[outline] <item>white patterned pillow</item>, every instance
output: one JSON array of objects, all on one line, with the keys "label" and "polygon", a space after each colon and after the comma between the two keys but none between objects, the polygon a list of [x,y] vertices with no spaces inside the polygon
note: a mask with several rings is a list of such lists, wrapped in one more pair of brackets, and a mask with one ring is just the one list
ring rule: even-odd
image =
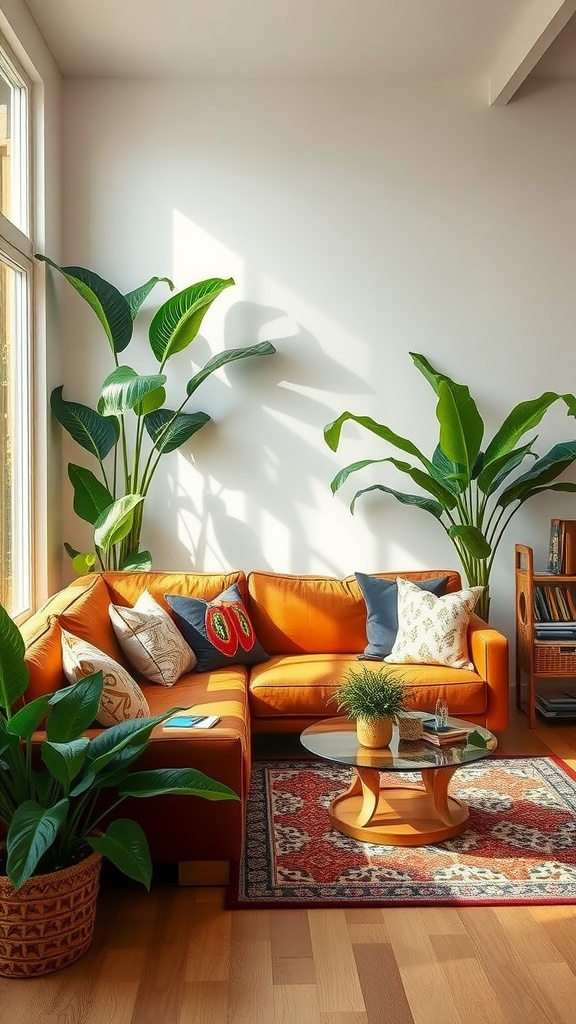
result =
[{"label": "white patterned pillow", "polygon": [[439,597],[423,590],[411,582],[398,577],[398,610],[399,630],[390,655],[384,658],[385,662],[401,664],[432,664],[449,666],[455,668],[473,670],[474,666],[469,659],[467,632],[470,616],[484,588],[480,586],[473,587]]},{"label": "white patterned pillow", "polygon": [[147,702],[141,689],[124,668],[108,655],[86,641],[62,629],[62,653],[64,674],[68,682],[72,684],[89,675],[101,670],[104,677],[104,687],[100,704],[96,719],[100,725],[107,727],[126,720],[146,717],[150,714]]},{"label": "white patterned pillow", "polygon": [[110,604],[109,611],[111,622],[119,643],[130,664],[149,681],[171,687],[184,673],[193,669],[196,664],[196,656],[169,615],[146,590],[141,594],[133,608]]}]

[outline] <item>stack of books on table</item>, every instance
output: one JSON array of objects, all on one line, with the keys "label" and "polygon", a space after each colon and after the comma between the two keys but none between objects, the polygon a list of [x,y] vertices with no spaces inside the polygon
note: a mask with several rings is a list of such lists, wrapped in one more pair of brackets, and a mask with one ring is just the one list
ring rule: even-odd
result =
[{"label": "stack of books on table", "polygon": [[474,727],[464,728],[453,727],[448,725],[440,728],[436,727],[434,718],[430,719],[425,719],[423,723],[423,730],[422,739],[425,741],[437,746],[442,746],[465,739],[469,733],[473,731]]},{"label": "stack of books on table", "polygon": [[537,710],[544,718],[563,719],[570,719],[576,718],[576,693],[566,692],[560,695],[546,697],[537,693],[535,700]]}]

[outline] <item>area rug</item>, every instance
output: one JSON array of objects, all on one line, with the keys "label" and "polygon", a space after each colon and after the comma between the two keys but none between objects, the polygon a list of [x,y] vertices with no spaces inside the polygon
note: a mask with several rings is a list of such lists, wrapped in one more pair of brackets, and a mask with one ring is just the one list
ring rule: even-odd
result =
[{"label": "area rug", "polygon": [[[331,828],[327,810],[332,799],[350,785],[353,769],[315,760],[254,761],[247,815],[245,856],[229,885],[226,898],[228,908],[440,906],[576,903],[576,776],[555,757],[530,758],[492,758],[471,764],[454,773],[449,792],[467,802],[470,809],[469,825],[461,835],[439,844],[419,847],[395,847],[359,842]],[[408,773],[390,780],[395,785],[421,781],[418,773]]]}]

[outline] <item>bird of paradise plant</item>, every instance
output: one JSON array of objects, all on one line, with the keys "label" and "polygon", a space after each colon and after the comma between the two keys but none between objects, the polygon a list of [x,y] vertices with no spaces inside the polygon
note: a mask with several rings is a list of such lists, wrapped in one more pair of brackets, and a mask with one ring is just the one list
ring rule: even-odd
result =
[{"label": "bird of paradise plant", "polygon": [[[375,484],[357,491],[349,507],[353,514],[358,497],[368,492],[378,490],[392,495],[403,504],[420,508],[436,518],[456,547],[468,585],[485,587],[476,609],[481,618],[488,619],[490,603],[489,583],[495,555],[505,530],[513,516],[527,500],[547,490],[576,492],[576,483],[557,479],[576,462],[576,439],[556,443],[545,455],[539,456],[533,449],[537,435],[520,444],[522,438],[539,424],[547,410],[558,401],[565,402],[569,416],[576,416],[576,399],[574,395],[547,391],[537,398],[516,405],[484,448],[485,425],[467,386],[455,382],[434,368],[422,354],[410,353],[415,365],[428,381],[437,395],[436,415],[439,425],[439,440],[430,459],[411,441],[369,417],[345,412],[323,429],[326,443],[335,452],[338,448],[344,423],[353,421],[416,460],[419,465],[392,457],[359,461],[344,468],[332,479],[331,488],[335,494],[351,474],[378,463],[389,463],[398,471],[410,477],[424,494],[405,493],[383,484]],[[534,460],[528,470],[513,478],[513,474],[527,458]]]}]

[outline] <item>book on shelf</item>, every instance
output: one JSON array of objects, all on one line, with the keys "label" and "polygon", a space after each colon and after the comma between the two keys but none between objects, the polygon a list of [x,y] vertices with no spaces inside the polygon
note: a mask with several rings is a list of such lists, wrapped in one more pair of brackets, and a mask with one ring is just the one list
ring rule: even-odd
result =
[{"label": "book on shelf", "polygon": [[576,520],[551,519],[547,570],[550,575],[576,575]]},{"label": "book on shelf", "polygon": [[535,699],[535,705],[538,712],[544,717],[548,719],[572,719],[576,718],[576,702],[564,705],[559,705],[551,706],[541,697],[538,694]]}]

